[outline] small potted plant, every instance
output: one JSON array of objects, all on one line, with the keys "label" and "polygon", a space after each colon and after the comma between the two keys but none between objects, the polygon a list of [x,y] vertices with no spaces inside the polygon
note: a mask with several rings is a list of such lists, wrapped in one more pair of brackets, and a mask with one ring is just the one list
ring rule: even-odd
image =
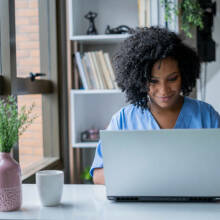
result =
[{"label": "small potted plant", "polygon": [[90,171],[90,167],[86,167],[83,171],[81,175],[80,174],[80,178],[84,181],[84,183],[88,184],[92,184],[92,178],[89,171]]},{"label": "small potted plant", "polygon": [[11,156],[11,150],[18,140],[19,135],[21,135],[29,126],[37,116],[35,115],[31,116],[32,111],[34,107],[34,103],[27,110],[25,105],[21,107],[20,111],[18,111],[16,100],[13,96],[9,96],[5,99],[0,99],[0,211],[10,211],[20,209],[22,201],[21,180],[21,170],[19,165]]}]

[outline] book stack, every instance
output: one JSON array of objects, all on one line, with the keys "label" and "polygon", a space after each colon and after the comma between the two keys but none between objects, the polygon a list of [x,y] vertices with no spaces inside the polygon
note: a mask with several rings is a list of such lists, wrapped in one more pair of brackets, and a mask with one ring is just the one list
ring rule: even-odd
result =
[{"label": "book stack", "polygon": [[150,27],[151,22],[150,19],[151,21],[150,14],[150,0],[137,0],[138,2],[138,13],[139,23],[139,27]]},{"label": "book stack", "polygon": [[83,85],[84,89],[116,89],[118,88],[115,81],[115,75],[112,66],[110,58],[108,53],[103,53],[103,51],[95,51],[91,52],[86,52],[82,58],[79,52],[75,53],[76,62],[81,80]]}]

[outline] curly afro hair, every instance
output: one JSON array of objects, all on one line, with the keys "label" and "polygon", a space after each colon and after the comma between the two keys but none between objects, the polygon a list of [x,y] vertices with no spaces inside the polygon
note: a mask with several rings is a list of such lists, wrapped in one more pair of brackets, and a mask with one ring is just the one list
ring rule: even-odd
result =
[{"label": "curly afro hair", "polygon": [[148,90],[147,85],[151,78],[151,73],[153,65],[159,60],[170,57],[176,60],[181,74],[182,81],[181,90],[183,95],[188,95],[196,85],[196,79],[199,78],[200,70],[200,59],[196,52],[191,48],[183,43],[179,36],[175,33],[163,28],[155,27],[145,28],[137,28],[130,33],[133,34],[121,44],[113,58],[113,66],[115,71],[117,84],[122,91],[126,93],[127,101],[143,109],[147,109],[148,95]]}]

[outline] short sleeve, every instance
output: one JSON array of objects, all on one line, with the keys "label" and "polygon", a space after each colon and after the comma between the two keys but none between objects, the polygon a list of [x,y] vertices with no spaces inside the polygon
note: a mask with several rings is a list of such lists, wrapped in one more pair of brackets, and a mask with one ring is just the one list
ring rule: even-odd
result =
[{"label": "short sleeve", "polygon": [[220,116],[218,112],[216,111],[215,110],[211,105],[210,114],[211,112],[211,128],[220,128]]},{"label": "short sleeve", "polygon": [[[103,163],[102,148],[101,141],[99,141],[96,149],[95,156],[90,170],[90,174],[93,178],[93,173],[95,168],[103,168]],[[107,128],[105,129],[108,130],[120,130],[119,126],[118,125],[118,121],[116,116],[114,115],[111,120]]]}]

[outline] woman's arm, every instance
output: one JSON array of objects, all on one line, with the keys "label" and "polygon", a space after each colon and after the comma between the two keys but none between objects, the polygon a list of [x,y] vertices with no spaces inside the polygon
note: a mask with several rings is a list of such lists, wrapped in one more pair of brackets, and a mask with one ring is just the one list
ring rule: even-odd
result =
[{"label": "woman's arm", "polygon": [[104,175],[104,168],[96,168],[95,170],[94,168],[93,176],[93,180],[94,184],[103,184],[104,185],[105,184]]}]

